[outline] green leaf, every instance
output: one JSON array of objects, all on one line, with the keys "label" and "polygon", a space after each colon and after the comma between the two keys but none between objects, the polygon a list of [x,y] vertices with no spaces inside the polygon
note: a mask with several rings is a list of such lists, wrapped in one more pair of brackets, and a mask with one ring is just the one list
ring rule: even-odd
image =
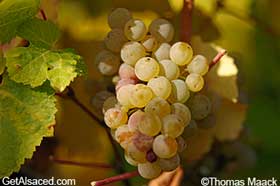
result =
[{"label": "green leaf", "polygon": [[6,58],[7,68],[10,78],[16,82],[31,85],[32,88],[40,86],[47,80],[49,80],[51,85],[55,90],[62,91],[67,87],[76,76],[81,75],[81,68],[79,71],[81,61],[81,57],[71,52],[60,51],[52,51],[41,48],[29,47],[27,48],[23,47],[19,47],[11,50],[6,53]]},{"label": "green leaf", "polygon": [[4,43],[9,42],[12,38],[16,36],[16,31],[19,25],[20,25],[25,21],[35,16],[38,10],[40,4],[40,0],[3,0],[0,4],[0,43]]},{"label": "green leaf", "polygon": [[6,63],[4,58],[3,55],[3,53],[1,49],[0,51],[0,75],[4,72]]},{"label": "green leaf", "polygon": [[49,21],[40,20],[40,19],[35,18],[30,20],[29,20],[21,25],[18,29],[17,31],[17,35],[27,40],[32,44],[39,47],[50,48],[52,48],[55,43],[58,39],[60,35],[59,29],[58,29],[56,25]]},{"label": "green leaf", "polygon": [[41,141],[44,137],[53,135],[53,129],[51,126],[55,124],[55,115],[56,111],[55,102],[55,98],[46,94],[46,93],[37,92],[21,84],[16,83],[10,80],[5,76],[3,82],[0,86],[0,168],[0,177],[9,176],[13,172],[18,171],[26,158],[31,158],[36,146],[40,145]]}]

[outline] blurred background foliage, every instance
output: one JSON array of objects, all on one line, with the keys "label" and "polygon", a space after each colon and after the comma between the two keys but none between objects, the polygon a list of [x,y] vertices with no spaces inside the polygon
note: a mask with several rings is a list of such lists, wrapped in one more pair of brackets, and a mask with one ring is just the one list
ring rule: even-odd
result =
[{"label": "blurred background foliage", "polygon": [[[280,128],[280,77],[279,73],[280,65],[280,0],[195,0],[195,9],[193,15],[193,35],[200,35],[204,41],[212,42],[226,49],[234,59],[239,68],[238,82],[240,87],[240,102],[250,104],[245,125],[249,134],[248,143],[253,146],[257,153],[256,165],[249,170],[240,170],[229,177],[239,177],[256,176],[260,178],[279,177],[280,173],[279,163],[280,151],[280,140],[278,139]],[[178,39],[180,12],[183,4],[181,0],[137,0],[133,1],[127,0],[82,0],[78,1],[72,0],[42,0],[42,7],[45,11],[48,18],[56,22],[63,31],[63,34],[58,47],[71,47],[76,49],[86,60],[89,70],[89,76],[86,80],[81,78],[73,83],[72,87],[77,91],[77,95],[82,102],[95,113],[101,112],[93,108],[91,103],[94,95],[101,90],[105,90],[110,78],[103,78],[95,67],[94,61],[95,55],[103,46],[101,41],[109,30],[107,23],[107,15],[113,8],[124,7],[133,12],[134,17],[143,19],[147,25],[156,17],[165,17],[172,21],[176,27]],[[41,174],[59,177],[77,178],[80,186],[88,185],[90,181],[104,178],[116,174],[112,169],[93,168],[49,163],[48,155],[52,154],[57,158],[83,162],[111,162],[113,158],[113,151],[105,131],[70,100],[59,100],[60,112],[57,116],[57,124],[55,128],[55,137],[53,144],[48,141],[39,148],[34,157],[25,167],[31,167]],[[135,185],[141,185],[139,178]]]}]

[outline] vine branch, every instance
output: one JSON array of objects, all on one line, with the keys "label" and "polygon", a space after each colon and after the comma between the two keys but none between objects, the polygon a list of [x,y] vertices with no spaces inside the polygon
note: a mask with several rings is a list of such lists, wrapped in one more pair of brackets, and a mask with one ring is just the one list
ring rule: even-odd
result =
[{"label": "vine branch", "polygon": [[91,182],[91,185],[94,186],[101,186],[111,183],[115,182],[129,179],[133,177],[139,176],[139,175],[138,171],[132,171],[134,172],[129,172],[115,176],[107,178],[102,180],[96,181]]},{"label": "vine branch", "polygon": [[228,52],[225,50],[223,50],[219,52],[214,58],[211,62],[209,66],[210,69],[216,64],[220,61],[220,59]]},{"label": "vine branch", "polygon": [[47,18],[47,17],[43,9],[40,9],[40,13],[44,21],[45,20],[46,22]]},{"label": "vine branch", "polygon": [[192,15],[194,4],[194,0],[184,0],[184,3],[183,8],[181,14],[181,40],[185,42],[189,42],[191,38],[192,28]]}]

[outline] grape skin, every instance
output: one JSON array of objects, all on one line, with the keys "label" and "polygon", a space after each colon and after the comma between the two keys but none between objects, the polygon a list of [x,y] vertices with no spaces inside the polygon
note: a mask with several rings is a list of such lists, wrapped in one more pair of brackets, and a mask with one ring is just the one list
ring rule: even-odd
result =
[{"label": "grape skin", "polygon": [[135,85],[137,82],[135,80],[131,79],[120,79],[116,85],[115,88],[116,92],[117,91],[122,87],[126,85],[130,85],[128,84]]},{"label": "grape skin", "polygon": [[169,136],[166,136],[162,134],[155,137],[153,144],[153,150],[156,155],[161,158],[170,158],[174,156],[177,152],[178,145],[175,139]]},{"label": "grape skin", "polygon": [[159,77],[154,78],[148,81],[148,82],[147,86],[151,88],[155,95],[164,99],[166,99],[170,96],[172,89],[171,83],[170,82],[167,78],[163,76],[159,76]]},{"label": "grape skin", "polygon": [[176,42],[175,45],[174,43],[170,49],[170,57],[173,62],[180,66],[182,66],[188,64],[191,60],[193,56],[193,51],[190,45],[184,42]]},{"label": "grape skin", "polygon": [[190,91],[194,92],[198,92],[199,91],[203,88],[204,84],[204,80],[202,76],[198,74],[192,73],[188,75],[185,81]]},{"label": "grape skin", "polygon": [[106,111],[104,116],[104,120],[107,126],[113,129],[117,128],[122,125],[123,125],[127,122],[128,118],[127,114],[120,109],[116,108],[111,108]]},{"label": "grape skin", "polygon": [[138,166],[138,162],[134,160],[126,153],[124,153],[124,157],[127,163],[128,163],[133,166]]},{"label": "grape skin", "polygon": [[166,59],[165,60],[161,60],[159,63],[160,67],[160,71],[159,74],[160,76],[164,76],[168,79],[170,80],[174,80],[178,78],[180,74],[180,70],[178,66],[170,60]]},{"label": "grape skin", "polygon": [[172,103],[177,102],[183,103],[187,101],[189,99],[190,95],[190,93],[185,82],[183,80],[177,79],[171,81],[172,89],[170,97],[169,96],[168,101]]},{"label": "grape skin", "polygon": [[132,131],[137,131],[138,129],[138,124],[142,121],[145,116],[145,113],[143,111],[139,110],[138,110],[135,112],[129,117],[128,122],[128,126],[131,132]]},{"label": "grape skin", "polygon": [[170,114],[162,118],[162,126],[161,133],[171,137],[174,138],[176,138],[180,136],[183,132],[185,127],[184,124],[179,116],[174,114]]},{"label": "grape skin", "polygon": [[135,161],[139,163],[143,163],[147,162],[146,157],[146,152],[144,151],[139,150],[134,143],[131,142],[129,143],[128,144],[125,150],[126,150],[127,155],[133,159]]},{"label": "grape skin", "polygon": [[131,41],[124,44],[121,50],[121,58],[124,62],[125,63],[132,66],[136,66],[135,65],[138,60],[146,55],[145,48],[139,43],[135,41]]},{"label": "grape skin", "polygon": [[130,19],[125,25],[124,32],[127,39],[134,41],[138,41],[143,40],[147,32],[147,29],[143,21],[142,21],[138,19]]},{"label": "grape skin", "polygon": [[139,59],[136,64],[135,67],[135,73],[137,77],[138,78],[143,81],[148,81],[154,77],[156,77],[159,73],[159,66],[158,62],[154,59],[150,57],[144,57],[140,59]]},{"label": "grape skin", "polygon": [[115,137],[116,141],[120,144],[122,148],[126,149],[128,145],[128,144],[133,136],[135,134],[131,131],[130,131],[127,125],[123,125],[119,127],[118,127],[115,132]]},{"label": "grape skin", "polygon": [[133,136],[132,135],[131,141],[140,151],[145,152],[146,152],[152,148],[153,141],[153,137],[149,136],[148,136],[137,131],[136,131]]},{"label": "grape skin", "polygon": [[189,73],[194,73],[199,74],[203,76],[204,75],[208,72],[209,68],[209,66],[207,60],[204,56],[200,55],[196,55],[192,60],[188,66],[187,69]]},{"label": "grape skin", "polygon": [[117,95],[117,99],[120,104],[127,107],[128,108],[133,108],[133,107],[132,103],[131,103],[129,98],[131,94],[132,90],[135,85],[130,84],[120,87],[116,93]]},{"label": "grape skin", "polygon": [[168,102],[162,98],[160,97],[156,97],[154,98],[147,104],[145,108],[145,112],[147,112],[151,113],[156,114],[161,118],[169,114],[170,114],[171,110],[171,108]]},{"label": "grape skin", "polygon": [[186,126],[190,123],[191,119],[191,112],[189,108],[185,105],[181,103],[175,103],[171,105],[171,113],[176,115],[180,117],[184,125]]},{"label": "grape skin", "polygon": [[174,28],[172,24],[168,21],[164,19],[160,18],[158,19],[153,20],[149,27],[149,30],[152,35],[160,42],[169,42],[173,39],[174,33]]},{"label": "grape skin", "polygon": [[147,52],[151,52],[155,50],[157,49],[155,48],[157,48],[159,44],[155,37],[150,35],[147,35],[141,42],[142,44],[145,48]]},{"label": "grape skin", "polygon": [[141,121],[139,122],[138,126],[138,130],[142,133],[149,136],[154,136],[158,134],[161,130],[162,126],[160,118],[156,115],[151,113],[146,113],[145,111],[145,114]]},{"label": "grape skin", "polygon": [[206,96],[201,94],[198,94],[191,98],[191,99],[188,104],[189,104],[190,109],[193,117],[195,120],[201,120],[205,118],[206,116],[210,114],[212,107],[210,99]]},{"label": "grape skin", "polygon": [[104,75],[110,76],[115,74],[117,72],[120,65],[120,59],[115,55],[109,51],[105,50],[104,50],[100,52],[96,55],[95,62],[96,63],[99,71]]},{"label": "grape skin", "polygon": [[131,104],[135,107],[141,108],[146,106],[149,102],[154,96],[154,95],[151,89],[147,86],[143,84],[136,84],[131,90],[129,99]]},{"label": "grape skin", "polygon": [[149,163],[151,162],[145,162],[147,163],[142,163],[138,164],[138,171],[140,175],[144,178],[148,179],[152,179],[158,177],[160,174],[162,170],[161,169],[157,162]]},{"label": "grape skin", "polygon": [[117,28],[123,28],[125,25],[127,21],[129,21],[132,17],[132,16],[131,12],[124,8],[117,8],[115,9],[109,14],[108,19],[108,23],[109,25],[112,29]]},{"label": "grape skin", "polygon": [[161,61],[166,59],[170,59],[170,56],[169,56],[171,45],[167,43],[161,43],[158,48],[154,51],[153,55],[157,61]]},{"label": "grape skin", "polygon": [[105,45],[110,51],[115,52],[120,52],[121,49],[124,43],[128,41],[127,40],[124,35],[123,31],[120,29],[114,29],[109,32],[104,40]]},{"label": "grape skin", "polygon": [[180,136],[177,138],[176,139],[178,146],[178,152],[180,152],[180,153],[184,151],[187,147],[186,143],[183,137],[181,136]]},{"label": "grape skin", "polygon": [[176,169],[180,164],[180,158],[178,154],[176,154],[176,155],[170,158],[166,159],[164,159],[160,158],[158,161],[159,166],[160,166],[163,171],[171,171]]},{"label": "grape skin", "polygon": [[125,63],[122,63],[119,68],[119,72],[118,72],[121,79],[132,79],[136,81],[138,80],[138,79],[135,73],[135,69],[131,66]]}]

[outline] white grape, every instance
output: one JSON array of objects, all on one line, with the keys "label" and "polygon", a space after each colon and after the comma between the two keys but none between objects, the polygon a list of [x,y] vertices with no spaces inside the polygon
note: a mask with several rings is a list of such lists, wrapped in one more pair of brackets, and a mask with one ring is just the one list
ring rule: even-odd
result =
[{"label": "white grape", "polygon": [[148,81],[148,82],[147,86],[151,88],[155,95],[164,99],[166,99],[170,96],[172,88],[170,81],[165,77],[164,76],[161,76],[154,78]]},{"label": "white grape", "polygon": [[162,125],[161,122],[160,118],[156,115],[151,113],[146,113],[146,111],[144,117],[142,117],[142,119],[138,124],[138,129],[140,132],[149,136],[154,136],[158,134],[161,130]]},{"label": "white grape", "polygon": [[175,139],[169,136],[167,136],[162,134],[155,137],[153,144],[153,150],[156,155],[161,158],[170,158],[174,156],[177,152],[178,145]]},{"label": "white grape", "polygon": [[137,166],[138,164],[138,162],[134,160],[126,153],[124,153],[124,157],[127,162],[128,163],[133,166]]},{"label": "white grape", "polygon": [[125,25],[124,32],[127,39],[134,41],[138,41],[142,40],[145,36],[147,32],[147,29],[143,21],[142,21],[138,19],[130,19]]},{"label": "white grape", "polygon": [[141,132],[136,131],[133,136],[132,135],[131,142],[141,151],[146,152],[150,150],[151,148],[152,150],[153,138],[154,137],[148,136],[146,135],[141,133]]},{"label": "white grape", "polygon": [[198,74],[192,73],[188,75],[185,81],[189,90],[193,92],[197,92],[201,90],[203,88],[204,84],[204,80],[202,76]]},{"label": "white grape", "polygon": [[181,103],[173,103],[171,106],[171,113],[179,116],[186,127],[190,122],[191,120],[191,113],[189,108],[185,105]]},{"label": "white grape", "polygon": [[137,76],[136,76],[134,67],[131,66],[125,63],[122,63],[119,68],[119,72],[118,72],[121,79],[129,79],[138,80]]},{"label": "white grape", "polygon": [[110,50],[113,52],[120,52],[121,49],[124,43],[128,41],[127,40],[124,35],[123,31],[120,29],[114,29],[109,32],[104,40],[105,46]]},{"label": "white grape", "polygon": [[146,155],[146,151],[142,151],[138,149],[140,148],[136,148],[138,147],[133,143],[132,142],[128,143],[128,144],[125,150],[126,150],[127,155],[133,159],[135,161],[139,163],[143,163],[147,162]]},{"label": "white grape", "polygon": [[164,60],[163,60],[159,62],[160,68],[160,70],[159,75],[161,76],[165,76],[167,79],[172,80],[176,79],[178,78],[180,74],[180,70],[178,66],[170,60],[166,59]]},{"label": "white grape", "polygon": [[191,60],[193,56],[193,51],[190,45],[184,42],[176,42],[175,45],[174,43],[170,49],[170,57],[173,62],[180,66],[182,66],[188,64]]},{"label": "white grape", "polygon": [[142,44],[139,43],[134,41],[129,42],[125,43],[121,50],[121,58],[124,62],[125,63],[129,65],[134,66],[138,60],[146,55],[145,49]]},{"label": "white grape", "polygon": [[154,77],[156,77],[159,73],[159,66],[158,62],[154,59],[150,57],[144,57],[140,59],[139,59],[136,64],[135,67],[135,73],[138,78],[143,81],[148,81]]},{"label": "white grape", "polygon": [[127,125],[123,125],[121,126],[120,126],[116,129],[115,134],[115,138],[118,143],[119,143],[122,148],[126,149],[128,145],[128,144],[131,140],[132,137],[134,133],[131,131],[129,129]]},{"label": "white grape", "polygon": [[104,50],[100,52],[96,55],[95,62],[97,65],[98,69],[103,75],[107,75],[109,76],[113,75],[117,72],[120,65],[120,59],[115,55],[109,51],[105,50]]},{"label": "white grape", "polygon": [[151,162],[145,162],[147,163],[142,163],[138,164],[138,171],[140,175],[144,178],[148,179],[152,179],[158,177],[160,174],[162,170],[161,169],[157,162],[149,163]]},{"label": "white grape", "polygon": [[131,12],[124,8],[117,8],[115,9],[109,14],[108,19],[108,23],[109,25],[112,29],[117,28],[123,28],[125,25],[127,21],[129,21],[132,17],[132,16]]},{"label": "white grape", "polygon": [[142,44],[145,48],[147,52],[151,52],[155,50],[158,46],[159,44],[155,37],[151,35],[147,35],[141,42]]},{"label": "white grape", "polygon": [[154,52],[153,55],[156,59],[156,60],[161,61],[166,59],[170,59],[169,55],[171,46],[169,45],[171,44],[165,43],[161,43],[158,47]]},{"label": "white grape", "polygon": [[168,102],[164,99],[160,97],[156,97],[154,98],[147,104],[145,108],[145,112],[147,112],[151,113],[156,114],[160,117],[162,118],[163,117],[169,114],[170,114],[171,110],[171,108]]},{"label": "white grape", "polygon": [[126,123],[128,119],[127,113],[126,113],[120,109],[118,108],[111,108],[107,110],[104,115],[104,120],[107,126],[113,129],[117,128],[122,125],[126,124]]},{"label": "white grape", "polygon": [[117,91],[122,87],[130,84],[135,85],[137,82],[135,80],[131,79],[120,79],[116,85],[115,88],[116,92]]},{"label": "white grape", "polygon": [[198,120],[204,119],[206,116],[210,114],[212,107],[210,99],[206,96],[201,94],[198,94],[191,98],[190,102],[188,103],[190,107],[191,112],[193,119]]},{"label": "white grape", "polygon": [[153,92],[151,88],[143,84],[136,84],[132,89],[130,93],[130,95],[129,99],[131,104],[135,107],[141,108],[146,106],[149,102],[154,96]]},{"label": "white grape", "polygon": [[164,159],[160,158],[158,161],[159,166],[160,166],[163,171],[171,171],[176,169],[180,164],[180,158],[178,154],[176,154],[176,155],[170,158],[166,159]]},{"label": "white grape", "polygon": [[131,115],[128,120],[128,126],[131,131],[137,131],[138,129],[138,124],[142,121],[145,116],[145,113],[143,111],[139,110],[138,110],[132,114]]},{"label": "white grape", "polygon": [[172,103],[177,102],[183,103],[187,101],[189,99],[190,95],[190,93],[185,82],[183,80],[177,79],[171,81],[172,89],[170,97],[169,96],[168,101]]},{"label": "white grape", "polygon": [[129,108],[133,108],[132,102],[131,104],[129,97],[131,96],[131,94],[132,90],[135,85],[129,84],[124,86],[123,86],[118,89],[116,93],[118,102],[122,105]]},{"label": "white grape", "polygon": [[196,55],[189,64],[187,68],[187,69],[189,73],[194,73],[199,74],[203,76],[204,75],[208,72],[209,68],[209,67],[206,57],[205,57],[201,55]]},{"label": "white grape", "polygon": [[182,134],[184,130],[185,126],[181,119],[178,115],[172,114],[170,114],[162,118],[162,126],[161,133],[168,136],[175,138],[176,138]]},{"label": "white grape", "polygon": [[169,42],[173,39],[174,33],[174,28],[172,24],[168,21],[164,19],[160,18],[158,19],[156,19],[150,24],[149,29],[150,33],[156,38],[157,38],[158,41],[163,42]]}]

